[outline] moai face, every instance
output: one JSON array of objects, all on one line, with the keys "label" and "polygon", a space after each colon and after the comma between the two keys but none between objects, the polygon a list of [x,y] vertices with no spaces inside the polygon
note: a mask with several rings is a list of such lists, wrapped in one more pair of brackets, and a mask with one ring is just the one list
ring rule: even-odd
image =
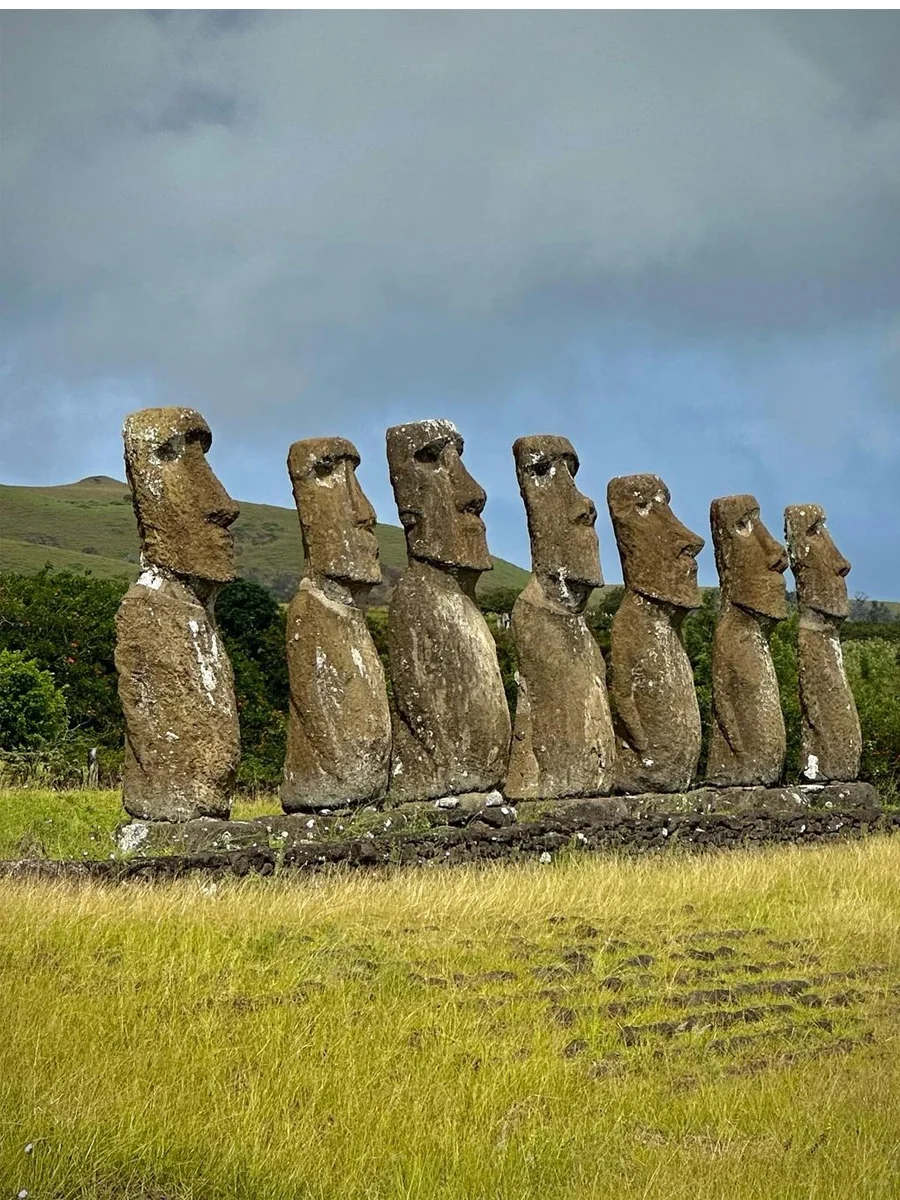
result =
[{"label": "moai face", "polygon": [[751,495],[735,495],[714,500],[711,504],[710,519],[717,567],[723,598],[752,612],[778,620],[787,616],[787,608],[784,575],[788,562],[784,547],[774,539],[761,521],[758,501]]},{"label": "moai face", "polygon": [[234,579],[233,538],[229,528],[240,512],[211,469],[206,458],[213,436],[204,418],[194,410],[176,407],[145,409],[127,416],[123,430],[126,469],[137,517],[144,561],[181,575],[223,584]]},{"label": "moai face", "polygon": [[575,483],[579,460],[570,440],[550,434],[518,438],[512,447],[520,490],[526,508],[534,574],[551,587],[554,598],[566,607],[579,612],[583,611],[592,589],[602,585],[598,540],[595,528],[597,513],[593,502],[579,491]]},{"label": "moai face", "polygon": [[427,420],[389,428],[387,432],[387,452],[392,486],[406,537],[409,556],[442,566],[480,572],[493,567],[486,541],[485,527],[480,515],[486,502],[485,492],[469,474],[462,462],[463,439],[451,422],[444,420]]},{"label": "moai face", "polygon": [[704,539],[687,529],[675,516],[670,507],[670,493],[664,482],[657,475],[642,474],[615,478],[608,485],[607,498],[622,565],[625,587],[654,599],[686,609],[698,608],[702,602],[697,580],[697,556],[705,544]]},{"label": "moai face", "polygon": [[381,581],[378,544],[375,536],[376,514],[360,486],[355,473],[360,461],[356,447],[342,437],[307,439],[293,443],[288,454],[288,467],[301,526],[308,573],[346,584],[374,585]]},{"label": "moai face", "polygon": [[842,618],[849,616],[849,605],[846,582],[846,577],[851,568],[849,563],[837,550],[826,527],[826,515],[824,509],[816,505],[796,505],[785,508],[785,533],[792,572],[796,581],[798,602],[801,606],[811,608],[826,615]]}]

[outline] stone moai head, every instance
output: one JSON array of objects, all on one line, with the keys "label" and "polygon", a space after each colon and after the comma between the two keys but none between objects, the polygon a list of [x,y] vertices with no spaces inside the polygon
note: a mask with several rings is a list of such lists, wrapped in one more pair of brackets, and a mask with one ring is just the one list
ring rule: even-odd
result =
[{"label": "stone moai head", "polygon": [[837,550],[826,527],[826,515],[824,509],[816,505],[796,505],[785,508],[785,533],[792,572],[796,580],[798,605],[838,618],[844,618],[850,615],[846,581],[851,565]]},{"label": "stone moai head", "polygon": [[301,526],[307,572],[311,577],[330,580],[349,586],[373,586],[381,581],[378,544],[375,536],[376,514],[355,476],[360,459],[354,445],[342,437],[304,439],[291,444],[287,464]]},{"label": "stone moai head", "polygon": [[486,493],[469,474],[462,462],[463,439],[451,422],[444,420],[424,420],[387,429],[387,453],[391,481],[401,521],[405,531],[409,556],[444,567],[480,572],[493,568],[486,541],[485,525],[480,516],[486,501]]},{"label": "stone moai head", "polygon": [[579,491],[575,483],[580,461],[570,441],[555,435],[535,435],[520,438],[512,445],[520,491],[525,505],[531,546],[533,572],[542,582],[552,597],[567,608],[577,612],[583,611],[592,590],[603,583],[599,557],[599,545],[595,527],[597,513],[593,502]]},{"label": "stone moai head", "polygon": [[234,579],[233,538],[229,528],[240,512],[205,459],[213,438],[204,417],[194,410],[177,407],[143,409],[126,417],[123,429],[126,472],[132,492],[145,564],[159,566],[181,576],[222,584]]},{"label": "stone moai head", "polygon": [[675,516],[670,507],[670,493],[664,482],[656,475],[641,474],[611,479],[608,485],[607,499],[621,561],[625,586],[650,598],[685,609],[700,607],[701,597],[697,581],[697,556],[705,544],[704,539],[687,529]]},{"label": "stone moai head", "polygon": [[717,568],[723,599],[759,615],[779,620],[787,616],[787,607],[784,574],[789,562],[784,547],[774,539],[761,521],[759,504],[753,495],[734,495],[713,500],[710,509],[710,520]]}]

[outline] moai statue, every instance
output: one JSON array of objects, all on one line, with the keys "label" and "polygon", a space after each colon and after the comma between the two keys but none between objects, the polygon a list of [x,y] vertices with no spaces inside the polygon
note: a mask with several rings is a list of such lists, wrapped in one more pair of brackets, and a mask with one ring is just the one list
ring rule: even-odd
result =
[{"label": "moai statue", "polygon": [[595,506],[575,485],[580,460],[568,439],[550,434],[519,438],[512,447],[519,484],[526,511],[531,544],[533,576],[515,603],[510,624],[519,659],[519,687],[513,740],[505,794],[512,800],[596,796],[612,791],[615,743],[606,688],[605,664],[600,649],[582,616],[593,588],[602,585]]},{"label": "moai statue", "polygon": [[845,579],[851,565],[837,550],[826,527],[826,513],[817,505],[798,505],[785,508],[785,531],[791,568],[795,578],[800,615],[798,637],[798,664],[801,711],[801,777],[808,782],[849,781],[857,779],[861,752],[861,731],[855,703],[844,669],[839,634],[840,625],[850,612]]},{"label": "moai statue", "polygon": [[449,420],[428,420],[389,428],[386,437],[391,480],[407,542],[409,565],[395,589],[390,606],[388,640],[395,711],[390,792],[404,801],[495,790],[504,782],[509,756],[510,720],[493,637],[475,602],[475,585],[482,572],[492,568],[481,515],[487,497],[462,464],[463,439]]},{"label": "moai statue", "polygon": [[305,575],[289,607],[287,619],[287,655],[290,691],[287,749],[281,795],[285,811],[296,812],[365,802],[381,798],[387,789],[391,739],[390,717],[383,670],[364,617],[369,590],[381,581],[375,513],[355,477],[360,455],[349,441],[333,437],[297,441],[289,448],[288,467],[301,525],[306,563]]},{"label": "moai statue", "polygon": [[625,594],[613,621],[611,637],[612,693],[616,715],[616,790],[628,793],[683,791],[689,787],[696,771],[701,745],[701,724],[691,665],[682,641],[681,628],[686,613],[700,606],[696,559],[705,541],[681,524],[670,509],[670,492],[658,475],[642,474],[615,478],[608,485],[608,503],[623,571]]},{"label": "moai statue", "polygon": [[735,495],[712,501],[710,518],[720,589],[720,611],[712,644],[712,696],[713,712],[706,782],[714,786],[775,785],[781,780],[786,752],[786,733],[769,641],[775,623],[788,615],[783,574],[787,567],[787,554],[761,522],[758,502],[752,495]]},{"label": "moai statue", "polygon": [[234,578],[232,524],[240,512],[210,468],[205,456],[213,439],[204,417],[189,408],[149,408],[127,416],[124,426],[125,462],[141,539],[141,574],[125,595],[117,614],[115,660],[126,727],[123,804],[132,816],[149,820],[185,821],[199,817],[229,817],[230,796],[240,753],[239,727],[231,666],[214,620],[214,600],[221,586]]}]

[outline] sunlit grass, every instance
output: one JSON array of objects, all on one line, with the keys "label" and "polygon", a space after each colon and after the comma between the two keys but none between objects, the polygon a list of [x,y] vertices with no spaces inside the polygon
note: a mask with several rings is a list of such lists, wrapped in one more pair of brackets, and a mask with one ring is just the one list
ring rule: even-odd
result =
[{"label": "sunlit grass", "polygon": [[0,1195],[111,1200],[390,1198],[655,1197],[689,1200],[892,1197],[900,1170],[900,1045],[895,1020],[900,986],[900,839],[874,838],[862,843],[637,860],[592,856],[561,863],[220,882],[198,877],[165,886],[0,883]]},{"label": "sunlit grass", "polygon": [[[0,859],[37,858],[58,858],[87,860],[120,857],[114,838],[115,828],[129,819],[123,808],[120,790],[0,788]],[[281,811],[280,799],[273,793],[254,798],[238,797],[233,806],[232,816],[236,819],[250,819]]]}]

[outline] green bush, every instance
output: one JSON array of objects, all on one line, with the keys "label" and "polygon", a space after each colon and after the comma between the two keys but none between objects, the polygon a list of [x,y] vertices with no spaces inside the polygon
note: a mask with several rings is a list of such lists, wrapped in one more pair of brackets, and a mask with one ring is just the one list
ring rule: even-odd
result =
[{"label": "green bush", "polygon": [[844,661],[859,714],[863,737],[861,777],[874,783],[881,789],[883,798],[897,803],[900,799],[900,644],[891,639],[873,639],[849,641],[843,645]]},{"label": "green bush", "polygon": [[239,785],[252,788],[276,787],[280,784],[286,744],[286,728],[289,693],[286,653],[286,613],[265,587],[248,579],[239,579],[223,588],[216,601],[216,619],[233,666],[241,734],[242,755],[238,778]]},{"label": "green bush", "polygon": [[68,725],[68,713],[64,693],[56,686],[52,674],[18,651],[0,650],[0,749],[7,751],[31,750],[53,744],[65,733]]},{"label": "green bush", "polygon": [[63,689],[74,729],[89,743],[111,748],[122,745],[123,721],[117,690],[117,680],[113,657],[115,644],[114,616],[128,584],[122,580],[104,580],[45,569],[34,575],[9,573],[0,577],[0,649],[21,651],[51,674],[57,686]]}]

